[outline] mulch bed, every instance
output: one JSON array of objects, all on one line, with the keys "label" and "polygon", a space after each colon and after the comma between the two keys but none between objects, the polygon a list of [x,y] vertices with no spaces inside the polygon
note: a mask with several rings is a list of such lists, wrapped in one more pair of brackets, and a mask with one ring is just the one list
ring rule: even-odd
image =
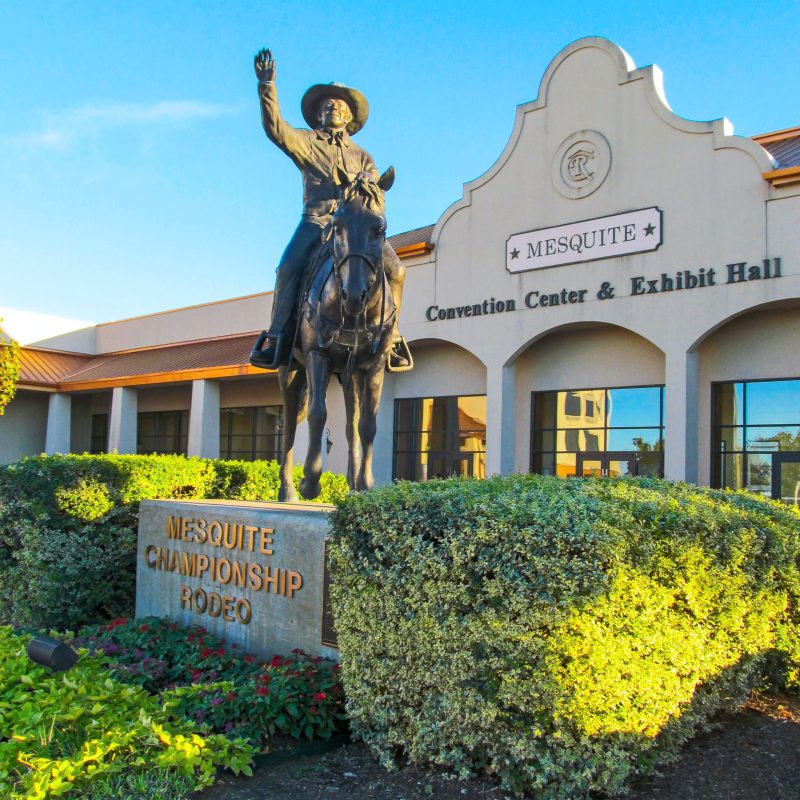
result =
[{"label": "mulch bed", "polygon": [[[738,714],[720,717],[718,729],[697,737],[687,745],[678,761],[662,769],[661,775],[638,782],[627,797],[633,800],[800,800],[800,698],[756,696]],[[196,796],[201,800],[329,800],[340,796],[357,800],[476,800],[480,799],[513,800],[491,779],[460,781],[446,779],[442,774],[409,767],[394,773],[385,772],[362,743],[350,743],[324,753],[297,757],[265,764],[250,778],[222,777],[215,786]]]}]

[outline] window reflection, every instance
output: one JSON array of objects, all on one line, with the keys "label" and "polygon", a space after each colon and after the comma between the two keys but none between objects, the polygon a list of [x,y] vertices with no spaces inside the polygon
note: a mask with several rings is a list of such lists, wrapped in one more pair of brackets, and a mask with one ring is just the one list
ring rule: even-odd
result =
[{"label": "window reflection", "polygon": [[[567,476],[596,474],[611,475],[645,474],[658,475],[663,474],[663,386],[649,387],[603,388],[554,392],[538,392],[533,394],[532,410],[533,418],[531,467],[534,472]],[[599,459],[590,454],[600,454]]]},{"label": "window reflection", "polygon": [[800,379],[720,383],[712,386],[713,423],[712,428],[712,486],[739,489],[745,488],[766,496],[772,496],[772,475],[773,455],[800,451]]},{"label": "window reflection", "polygon": [[485,477],[486,415],[486,395],[470,396],[451,396],[397,400],[395,404],[394,478],[422,481],[436,477],[462,476]]}]

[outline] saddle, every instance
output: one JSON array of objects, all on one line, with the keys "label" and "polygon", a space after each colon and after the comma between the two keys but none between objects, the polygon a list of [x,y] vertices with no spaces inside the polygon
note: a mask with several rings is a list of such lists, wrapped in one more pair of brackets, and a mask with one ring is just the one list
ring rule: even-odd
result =
[{"label": "saddle", "polygon": [[[330,274],[318,281],[322,269],[328,263],[332,264],[333,246],[330,239],[322,240],[313,253],[304,275],[303,287],[296,300],[293,312],[287,324],[286,333],[279,335],[275,343],[274,356],[270,359],[264,357],[268,354],[263,349],[268,337],[266,331],[262,331],[257,339],[250,356],[250,363],[257,367],[272,369],[289,365],[293,360],[302,361],[302,355],[297,348],[300,326],[303,316],[312,321],[316,312],[318,341],[321,346],[319,322],[324,322],[336,330],[326,346],[335,342],[352,351],[348,363],[348,373],[354,351],[360,341],[366,341],[376,346],[388,324],[394,326],[396,310],[378,324],[363,329],[350,329],[324,317],[319,307],[321,295]],[[386,362],[386,370],[393,373],[410,371],[413,367],[413,358],[408,344],[404,337],[397,335],[393,340],[392,349]],[[312,289],[318,284],[319,295],[315,301],[311,298]],[[382,291],[387,293],[386,277],[384,273]],[[291,340],[286,334],[291,331]]]}]

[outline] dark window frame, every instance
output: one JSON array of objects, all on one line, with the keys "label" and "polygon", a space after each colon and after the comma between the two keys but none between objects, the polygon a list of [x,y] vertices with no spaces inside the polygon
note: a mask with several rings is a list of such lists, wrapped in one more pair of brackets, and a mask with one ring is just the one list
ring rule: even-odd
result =
[{"label": "dark window frame", "polygon": [[[105,412],[103,413],[92,413],[90,417],[90,454],[104,454],[108,452],[109,417],[109,413]],[[96,419],[98,423],[103,420],[102,429],[102,433],[96,431],[95,423]]]},{"label": "dark window frame", "polygon": [[[249,406],[232,406],[220,408],[220,459],[227,460],[281,460],[282,452],[284,423],[282,406],[277,404]],[[246,452],[239,447],[233,449],[233,436],[247,436],[247,434],[234,434],[232,430],[233,426],[233,411],[240,411],[251,412],[251,423],[249,458],[230,455],[234,453]],[[276,434],[262,433],[257,433],[256,414],[258,409],[281,409],[278,417],[277,430]],[[273,438],[272,448],[259,448],[259,440]],[[227,411],[227,431],[223,431],[223,417]],[[260,449],[270,454],[264,457],[257,456]],[[227,446],[223,447],[223,437],[226,441]]]},{"label": "dark window frame", "polygon": [[[177,410],[169,410],[137,412],[136,450],[137,454],[166,454],[187,455],[188,441],[189,417],[190,413],[188,409],[181,409]],[[169,449],[152,449],[143,447],[142,436],[140,432],[141,419],[146,416],[154,418],[155,422],[155,433],[146,437],[156,445],[161,438],[167,438],[167,434],[161,433],[160,429],[168,417],[173,417],[175,422],[174,432],[171,436],[173,446]]]},{"label": "dark window frame", "polygon": [[[428,456],[428,460],[441,459],[451,468],[457,462],[463,460],[465,455],[483,454],[485,463],[486,449],[465,451],[459,449],[458,440],[472,434],[482,434],[485,442],[486,429],[472,428],[465,429],[455,428],[444,431],[445,448],[423,450],[415,448],[398,449],[398,435],[417,435],[428,432],[419,426],[417,401],[438,400],[454,401],[457,420],[458,399],[475,397],[484,398],[488,396],[484,393],[470,393],[454,395],[438,395],[404,398],[395,398],[394,406],[392,454],[392,480],[398,480],[398,455],[420,455],[424,453]],[[399,429],[400,405],[403,401],[412,403],[412,427]],[[451,471],[450,475],[459,474]]]},{"label": "dark window frame", "polygon": [[[665,428],[665,384],[641,384],[639,385],[627,385],[558,389],[531,392],[530,405],[529,472],[535,473],[536,461],[551,458],[555,469],[557,462],[557,454],[568,453],[578,455],[591,455],[592,451],[557,449],[558,431],[565,430],[603,431],[607,449],[596,451],[595,455],[623,452],[638,453],[639,451],[621,451],[617,448],[608,449],[609,431],[640,430],[658,431],[658,441],[656,450],[643,452],[660,452],[660,476],[664,474]],[[535,404],[537,395],[552,395],[577,393],[603,390],[606,394],[604,405],[604,417],[602,426],[575,428],[557,428],[558,412],[556,407],[553,417],[553,427],[536,427]],[[659,426],[645,425],[608,425],[608,392],[629,389],[659,389]],[[535,438],[537,433],[551,433],[553,445],[549,450],[535,449]],[[567,414],[565,409],[565,416],[573,416]]]},{"label": "dark window frame", "polygon": [[[748,424],[748,384],[795,382],[800,386],[800,377],[776,377],[774,378],[744,379],[717,381],[711,381],[710,426],[710,482],[712,488],[722,488],[725,483],[725,470],[722,457],[733,456],[741,456],[739,483],[744,490],[748,487],[749,456],[763,456],[800,451],[777,451],[748,449],[748,428],[773,428],[777,429],[800,425],[800,418],[794,422],[759,424]],[[742,422],[737,425],[719,424],[717,420],[717,387],[737,385],[742,385]],[[740,430],[742,447],[738,450],[729,450],[724,447],[724,441],[721,434],[722,430]],[[723,446],[717,447],[718,443]]]}]

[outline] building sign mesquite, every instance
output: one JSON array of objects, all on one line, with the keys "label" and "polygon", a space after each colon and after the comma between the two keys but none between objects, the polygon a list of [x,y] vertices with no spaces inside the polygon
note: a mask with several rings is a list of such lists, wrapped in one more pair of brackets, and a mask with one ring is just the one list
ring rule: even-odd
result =
[{"label": "building sign mesquite", "polygon": [[506,242],[506,269],[512,274],[550,267],[591,261],[657,250],[662,243],[662,211],[656,207],[643,209],[511,235]]}]

